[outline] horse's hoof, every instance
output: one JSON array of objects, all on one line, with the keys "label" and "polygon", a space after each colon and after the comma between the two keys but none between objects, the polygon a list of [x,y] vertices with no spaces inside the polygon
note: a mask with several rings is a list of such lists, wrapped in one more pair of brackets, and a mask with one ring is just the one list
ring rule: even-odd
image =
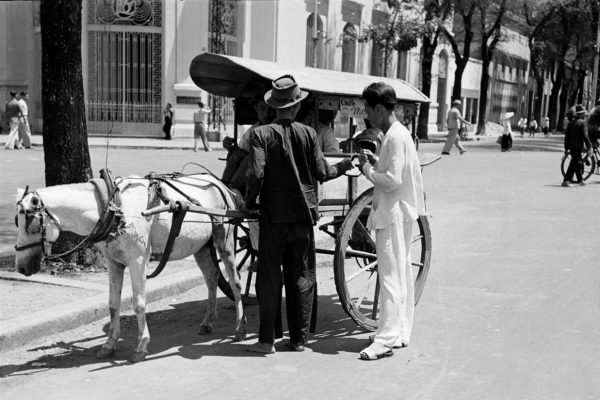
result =
[{"label": "horse's hoof", "polygon": [[241,342],[241,341],[245,340],[246,336],[246,332],[244,331],[239,331],[235,333],[233,341],[236,342]]},{"label": "horse's hoof", "polygon": [[134,354],[130,357],[129,361],[133,363],[135,363],[140,362],[145,360],[147,353],[148,352],[141,351],[137,351],[133,353]]},{"label": "horse's hoof", "polygon": [[212,325],[201,325],[200,328],[200,332],[199,330],[198,334],[203,335],[210,335],[213,331],[213,329]]},{"label": "horse's hoof", "polygon": [[96,358],[101,359],[105,359],[112,358],[115,352],[115,348],[103,347],[96,353]]}]

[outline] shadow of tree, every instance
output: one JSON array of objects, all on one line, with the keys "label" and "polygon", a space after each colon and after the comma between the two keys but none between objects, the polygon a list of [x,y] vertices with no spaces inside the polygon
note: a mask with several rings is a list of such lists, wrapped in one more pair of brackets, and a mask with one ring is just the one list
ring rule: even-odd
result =
[{"label": "shadow of tree", "polygon": [[[208,301],[193,301],[173,304],[167,309],[147,313],[147,322],[152,337],[148,347],[149,352],[146,361],[150,361],[170,357],[181,357],[193,360],[214,356],[219,357],[264,357],[264,355],[245,351],[246,347],[257,339],[259,320],[257,306],[246,306],[245,311],[248,322],[248,335],[245,341],[237,343],[233,342],[235,318],[235,309],[227,298],[222,297],[218,299],[217,306],[219,317],[214,323],[214,329],[211,335],[199,335],[198,332]],[[121,316],[121,336],[114,357],[109,360],[96,359],[95,354],[100,348],[105,335],[84,337],[70,342],[59,341],[50,345],[28,349],[28,351],[53,351],[25,363],[0,366],[0,379],[18,375],[29,375],[38,374],[51,369],[72,368],[92,366],[90,372],[131,365],[128,359],[137,345],[137,321],[135,315]],[[357,338],[353,336],[366,333],[345,315],[336,295],[321,295],[319,299],[319,315],[316,332],[312,335],[308,346],[312,351],[324,354],[333,355],[342,352],[357,352],[365,346],[365,338]],[[289,351],[284,344],[284,340],[280,340],[275,345],[277,352]],[[284,327],[286,327],[285,312],[285,304],[282,304]],[[107,335],[109,326],[107,322],[102,329]]]}]

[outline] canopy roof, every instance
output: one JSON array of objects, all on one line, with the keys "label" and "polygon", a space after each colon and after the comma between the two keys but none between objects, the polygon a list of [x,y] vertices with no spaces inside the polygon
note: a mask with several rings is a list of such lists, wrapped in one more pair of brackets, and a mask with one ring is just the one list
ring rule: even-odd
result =
[{"label": "canopy roof", "polygon": [[194,58],[190,66],[190,75],[194,83],[199,87],[214,95],[236,98],[241,97],[252,97],[263,94],[271,88],[271,81],[285,74],[292,74],[301,88],[313,93],[354,97],[361,97],[365,87],[374,82],[385,82],[393,87],[399,100],[404,102],[423,103],[429,103],[430,99],[412,85],[402,80],[382,77],[306,67],[287,66],[279,63],[208,53],[203,53]]}]

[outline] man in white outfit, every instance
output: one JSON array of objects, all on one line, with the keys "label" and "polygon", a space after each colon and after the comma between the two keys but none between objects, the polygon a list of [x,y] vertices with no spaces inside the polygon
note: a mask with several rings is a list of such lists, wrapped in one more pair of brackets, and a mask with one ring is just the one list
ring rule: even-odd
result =
[{"label": "man in white outfit", "polygon": [[19,138],[19,129],[20,123],[21,113],[18,101],[18,96],[16,91],[10,91],[11,99],[6,103],[5,108],[5,112],[7,120],[10,130],[9,135],[5,144],[5,149],[9,149],[11,150],[16,148],[19,149],[23,148],[23,147]]},{"label": "man in white outfit", "polygon": [[372,126],[381,129],[384,136],[377,155],[365,149],[360,159],[360,167],[364,175],[374,186],[374,195],[372,209],[367,222],[367,228],[375,231],[378,266],[378,277],[380,285],[380,310],[377,333],[371,337],[373,343],[360,353],[360,359],[373,360],[393,355],[392,348],[404,347],[408,345],[411,337],[414,311],[414,284],[410,250],[414,221],[425,212],[422,179],[418,155],[410,133],[396,118],[394,111],[396,100],[396,95],[392,87],[383,83],[375,83],[368,86],[363,93],[368,119]]},{"label": "man in white outfit", "polygon": [[19,131],[19,135],[23,145],[26,149],[31,147],[31,133],[30,126],[28,120],[28,107],[27,103],[28,97],[28,92],[21,92],[21,97],[18,101],[19,106],[21,114]]}]

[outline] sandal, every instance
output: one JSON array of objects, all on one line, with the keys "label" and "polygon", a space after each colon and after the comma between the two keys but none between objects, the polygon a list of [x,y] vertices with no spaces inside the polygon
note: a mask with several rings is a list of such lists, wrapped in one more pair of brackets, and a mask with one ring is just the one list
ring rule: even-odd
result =
[{"label": "sandal", "polygon": [[[382,345],[376,344],[368,347],[363,350],[359,353],[361,360],[377,360],[383,358],[390,357],[394,354],[392,350]],[[384,352],[377,352],[373,349],[378,347],[383,348]]]}]

